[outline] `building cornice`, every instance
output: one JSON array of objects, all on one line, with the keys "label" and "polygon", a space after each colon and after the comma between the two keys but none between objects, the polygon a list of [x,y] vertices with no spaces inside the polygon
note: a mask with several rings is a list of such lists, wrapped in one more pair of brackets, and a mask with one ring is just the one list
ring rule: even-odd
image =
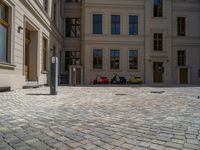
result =
[{"label": "building cornice", "polygon": [[95,3],[85,3],[87,4],[83,4],[82,7],[85,8],[89,8],[87,7],[92,8],[90,7],[95,8],[106,8],[104,9],[108,8],[121,9],[133,9],[131,10],[136,9],[138,10],[139,9],[144,9],[144,5],[142,3],[141,5],[137,4],[123,5],[125,4],[120,5],[122,4],[103,4],[99,3],[101,4],[97,3],[99,4]]}]

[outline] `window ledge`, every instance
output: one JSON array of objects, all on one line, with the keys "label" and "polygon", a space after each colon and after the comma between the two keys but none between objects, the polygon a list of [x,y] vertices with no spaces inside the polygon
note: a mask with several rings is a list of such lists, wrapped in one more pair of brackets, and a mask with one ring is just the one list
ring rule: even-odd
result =
[{"label": "window ledge", "polygon": [[110,69],[109,72],[122,72],[122,70],[118,69]]},{"label": "window ledge", "polygon": [[98,71],[103,72],[106,70],[102,69],[92,69],[89,71],[94,72],[100,72]]},{"label": "window ledge", "polygon": [[13,69],[17,66],[9,63],[1,62],[0,62],[0,69],[15,70]]},{"label": "window ledge", "polygon": [[155,17],[157,16],[152,16],[152,19],[157,20],[163,20],[168,18],[165,16],[161,16]]},{"label": "window ledge", "polygon": [[50,73],[46,70],[42,70],[41,73],[43,74],[47,74]]},{"label": "window ledge", "polygon": [[129,69],[128,72],[141,72],[141,70],[137,69]]}]

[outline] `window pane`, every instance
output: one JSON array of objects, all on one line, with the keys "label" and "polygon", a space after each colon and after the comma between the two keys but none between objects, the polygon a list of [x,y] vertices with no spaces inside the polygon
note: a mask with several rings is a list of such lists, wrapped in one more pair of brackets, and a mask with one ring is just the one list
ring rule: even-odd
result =
[{"label": "window pane", "polygon": [[100,49],[94,49],[93,52],[93,68],[96,69],[102,69],[102,63],[103,51]]},{"label": "window pane", "polygon": [[93,15],[93,34],[102,34],[102,15]]},{"label": "window pane", "polygon": [[7,61],[7,28],[3,26],[0,24],[0,61],[8,62]]},{"label": "window pane", "polygon": [[129,35],[137,35],[138,33],[138,16],[129,16]]},{"label": "window pane", "polygon": [[71,37],[75,38],[80,37],[80,18],[66,18],[66,29],[65,27],[66,31],[66,37]]},{"label": "window pane", "polygon": [[163,34],[161,33],[155,33],[154,36],[154,50],[157,51],[162,51],[163,49]]},{"label": "window pane", "polygon": [[118,15],[112,15],[111,18],[111,34],[120,34],[120,16]]},{"label": "window pane", "polygon": [[120,51],[118,50],[111,50],[110,53],[110,68],[113,69],[119,69],[120,67]]},{"label": "window pane", "polygon": [[177,53],[178,57],[177,55],[178,59],[177,57],[178,65],[179,66],[186,66],[186,51],[182,50],[178,51]]},{"label": "window pane", "polygon": [[138,69],[138,50],[130,50],[129,53],[129,69]]},{"label": "window pane", "polygon": [[185,36],[186,30],[186,21],[185,17],[178,17],[177,20],[177,26],[178,36]]},{"label": "window pane", "polygon": [[154,17],[162,17],[163,5],[162,0],[154,0]]}]

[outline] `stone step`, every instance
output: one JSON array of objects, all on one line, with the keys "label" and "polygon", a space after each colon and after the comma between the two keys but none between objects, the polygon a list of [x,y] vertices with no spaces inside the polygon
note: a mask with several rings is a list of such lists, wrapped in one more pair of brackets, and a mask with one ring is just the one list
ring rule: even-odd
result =
[{"label": "stone step", "polygon": [[6,92],[11,91],[11,87],[7,86],[9,87],[0,87],[0,92]]},{"label": "stone step", "polygon": [[23,89],[38,88],[42,86],[44,86],[37,83],[39,82],[32,81],[28,81],[30,82],[26,82],[26,83],[23,87]]}]

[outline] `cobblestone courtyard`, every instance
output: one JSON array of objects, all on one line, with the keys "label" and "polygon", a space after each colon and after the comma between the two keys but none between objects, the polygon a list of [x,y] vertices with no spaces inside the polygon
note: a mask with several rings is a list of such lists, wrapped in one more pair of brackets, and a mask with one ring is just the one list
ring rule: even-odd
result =
[{"label": "cobblestone courtyard", "polygon": [[103,149],[112,150],[165,150],[188,150],[192,149],[196,150],[200,150],[200,87],[163,88],[143,87],[59,87],[59,96],[48,96],[49,88],[43,87],[38,89],[19,90],[5,93],[0,93],[0,150],[23,150],[36,149],[40,150],[47,149],[61,149],[66,150],[70,149],[83,150],[99,150]]}]

